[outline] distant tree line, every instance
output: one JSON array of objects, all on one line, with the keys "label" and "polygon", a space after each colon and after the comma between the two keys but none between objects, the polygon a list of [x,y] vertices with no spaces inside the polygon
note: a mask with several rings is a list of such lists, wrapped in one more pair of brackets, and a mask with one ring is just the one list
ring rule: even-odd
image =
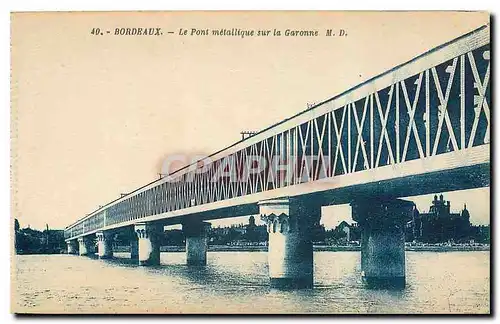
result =
[{"label": "distant tree line", "polygon": [[21,228],[19,222],[16,218],[14,222],[15,238],[15,249],[17,254],[57,254],[65,252],[66,246],[64,239],[64,230],[51,230],[46,224],[46,229],[42,231],[36,230],[29,227],[25,228]]}]

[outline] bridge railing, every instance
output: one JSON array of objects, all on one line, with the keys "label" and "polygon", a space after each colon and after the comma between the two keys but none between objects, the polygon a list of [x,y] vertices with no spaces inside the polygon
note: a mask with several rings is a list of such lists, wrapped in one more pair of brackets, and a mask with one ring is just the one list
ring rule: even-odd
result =
[{"label": "bridge railing", "polygon": [[148,216],[166,213],[186,208],[323,179],[333,179],[337,176],[428,157],[488,144],[490,139],[490,71],[491,67],[489,25],[477,30],[441,46],[390,70],[304,112],[271,127],[143,188],[110,204],[68,227],[65,234],[68,239],[110,225],[137,220]]}]

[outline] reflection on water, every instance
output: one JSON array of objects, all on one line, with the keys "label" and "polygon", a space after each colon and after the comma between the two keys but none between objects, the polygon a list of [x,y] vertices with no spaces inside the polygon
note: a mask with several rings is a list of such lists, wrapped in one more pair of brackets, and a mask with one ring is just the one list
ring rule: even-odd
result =
[{"label": "reflection on water", "polygon": [[365,289],[360,278],[360,252],[314,252],[314,289],[293,291],[285,291],[268,288],[267,252],[209,252],[207,267],[186,267],[184,253],[161,253],[161,266],[151,267],[140,267],[130,260],[127,253],[117,253],[115,259],[106,260],[68,255],[16,256],[17,274],[15,310],[19,312],[69,313],[180,313],[357,313],[488,313],[490,283],[489,252],[407,252],[407,288],[402,291]]}]

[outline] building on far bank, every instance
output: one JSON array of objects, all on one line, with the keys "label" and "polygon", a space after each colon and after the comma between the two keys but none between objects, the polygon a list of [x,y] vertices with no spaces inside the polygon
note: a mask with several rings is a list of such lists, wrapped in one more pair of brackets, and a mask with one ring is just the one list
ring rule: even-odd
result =
[{"label": "building on far bank", "polygon": [[465,242],[471,240],[471,232],[470,214],[465,205],[463,209],[457,213],[451,213],[451,201],[446,201],[441,193],[439,197],[435,195],[431,205],[427,213],[420,213],[416,209],[411,220],[407,223],[406,230],[406,240],[409,241],[429,243],[454,242]]},{"label": "building on far bank", "polygon": [[341,221],[333,230],[326,231],[325,236],[325,243],[328,245],[347,245],[353,243],[358,243],[361,238],[361,232],[359,226],[355,221],[351,225],[345,221]]}]

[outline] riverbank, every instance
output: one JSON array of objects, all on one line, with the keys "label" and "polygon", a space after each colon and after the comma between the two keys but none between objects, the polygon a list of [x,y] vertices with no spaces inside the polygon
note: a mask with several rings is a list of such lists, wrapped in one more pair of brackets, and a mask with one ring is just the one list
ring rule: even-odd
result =
[{"label": "riverbank", "polygon": [[[470,251],[490,251],[490,245],[407,245],[405,248],[406,251],[439,252],[448,252],[459,251],[463,252]],[[211,245],[207,248],[209,252],[267,252],[268,248],[267,246],[259,246],[225,245]],[[316,245],[312,248],[316,251],[327,251],[331,252],[352,251],[360,251],[360,246],[330,246]],[[185,252],[185,246],[161,246],[161,252]]]},{"label": "riverbank", "polygon": [[459,251],[463,252],[470,251],[490,251],[490,245],[416,245],[414,246],[406,246],[405,249],[407,251],[414,251],[437,252],[446,252]]}]

